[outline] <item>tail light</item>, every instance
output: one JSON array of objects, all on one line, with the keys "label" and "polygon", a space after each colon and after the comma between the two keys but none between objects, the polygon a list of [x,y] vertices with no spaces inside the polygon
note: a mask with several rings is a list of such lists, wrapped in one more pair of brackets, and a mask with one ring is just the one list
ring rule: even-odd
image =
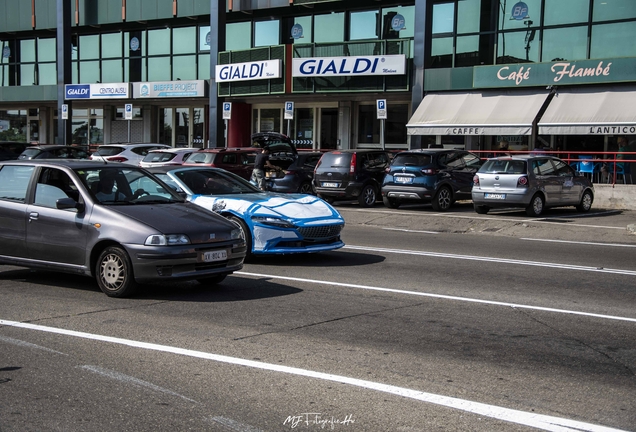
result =
[{"label": "tail light", "polygon": [[522,176],[518,178],[517,184],[518,188],[519,186],[524,187],[528,187],[528,179],[526,176]]},{"label": "tail light", "polygon": [[474,186],[478,186],[480,185],[479,178],[476,174],[473,178],[473,182]]},{"label": "tail light", "polygon": [[353,153],[351,157],[350,168],[349,172],[351,174],[355,173],[356,161],[356,153]]},{"label": "tail light", "polygon": [[421,172],[425,175],[436,175],[439,171],[436,169],[428,168],[426,169],[422,169]]},{"label": "tail light", "polygon": [[116,162],[126,162],[128,159],[124,157],[120,156],[114,156],[112,157],[105,158],[109,161]]}]

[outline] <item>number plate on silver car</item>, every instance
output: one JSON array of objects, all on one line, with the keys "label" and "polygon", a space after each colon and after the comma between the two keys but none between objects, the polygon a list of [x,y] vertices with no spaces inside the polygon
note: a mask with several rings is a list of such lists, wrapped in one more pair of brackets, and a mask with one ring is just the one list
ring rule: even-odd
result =
[{"label": "number plate on silver car", "polygon": [[335,188],[339,187],[339,183],[331,182],[322,182],[322,187],[331,187]]},{"label": "number plate on silver car", "polygon": [[227,251],[225,250],[220,250],[218,251],[212,251],[204,252],[203,255],[203,261],[206,262],[210,262],[226,260],[227,258]]},{"label": "number plate on silver car", "polygon": [[506,194],[487,193],[485,193],[484,196],[484,198],[489,199],[500,199],[502,200],[506,198]]}]

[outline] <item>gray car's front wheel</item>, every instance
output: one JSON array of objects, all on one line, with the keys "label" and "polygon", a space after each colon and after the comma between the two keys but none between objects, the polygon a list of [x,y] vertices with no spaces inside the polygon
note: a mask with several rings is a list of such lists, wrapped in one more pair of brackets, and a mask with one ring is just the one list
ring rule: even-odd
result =
[{"label": "gray car's front wheel", "polygon": [[586,191],[585,191],[581,199],[581,200],[580,204],[576,207],[579,212],[588,212],[591,208],[593,202],[593,198],[592,193],[588,190]]},{"label": "gray car's front wheel", "polygon": [[131,261],[125,250],[118,246],[110,246],[103,250],[97,261],[95,271],[96,279],[99,287],[105,294],[111,297],[124,297],[133,293],[137,289],[137,284],[135,280]]},{"label": "gray car's front wheel", "polygon": [[532,198],[529,204],[526,208],[526,213],[530,216],[538,216],[542,214],[544,209],[544,204],[545,204],[543,196],[540,194],[535,194]]}]

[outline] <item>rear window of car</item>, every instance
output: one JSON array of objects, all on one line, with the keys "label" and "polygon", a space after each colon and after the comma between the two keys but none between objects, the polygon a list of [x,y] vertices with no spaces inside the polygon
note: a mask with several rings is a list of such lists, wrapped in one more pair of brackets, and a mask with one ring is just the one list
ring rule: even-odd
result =
[{"label": "rear window of car", "polygon": [[42,150],[37,148],[30,148],[32,149],[27,149],[22,152],[19,157],[19,159],[30,159],[36,156],[40,153],[42,152]]},{"label": "rear window of car", "polygon": [[143,156],[147,155],[149,151],[161,148],[164,146],[141,146],[139,147],[135,147],[131,149],[132,152],[139,155]]},{"label": "rear window of car", "polygon": [[485,163],[479,171],[479,172],[483,173],[500,174],[526,174],[527,171],[526,166],[526,161],[515,160],[509,159],[503,160],[489,160],[485,162]]},{"label": "rear window of car", "polygon": [[171,160],[175,158],[176,154],[175,153],[161,152],[154,152],[150,151],[144,158],[143,161],[146,162],[158,163],[162,162],[166,162]]},{"label": "rear window of car", "polygon": [[422,154],[397,154],[393,160],[392,165],[417,166],[425,166],[431,164],[431,156]]},{"label": "rear window of car", "polygon": [[321,166],[326,167],[330,167],[335,168],[340,167],[344,167],[348,168],[350,164],[351,158],[351,153],[332,152],[323,154],[320,162]]},{"label": "rear window of car", "polygon": [[212,163],[216,154],[214,153],[197,152],[190,155],[187,159],[187,163]]},{"label": "rear window of car", "polygon": [[101,156],[112,156],[117,155],[123,151],[124,151],[124,147],[114,146],[100,146],[97,151],[97,154]]}]

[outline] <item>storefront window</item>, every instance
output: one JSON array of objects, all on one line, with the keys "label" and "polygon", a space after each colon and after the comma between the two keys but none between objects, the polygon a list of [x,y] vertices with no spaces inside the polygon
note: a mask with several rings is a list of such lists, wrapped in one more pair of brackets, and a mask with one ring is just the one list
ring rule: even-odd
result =
[{"label": "storefront window", "polygon": [[79,56],[80,60],[94,59],[98,59],[100,54],[99,43],[99,35],[88,35],[84,36],[80,36],[79,41]]},{"label": "storefront window", "polygon": [[403,145],[407,143],[407,130],[406,125],[409,119],[408,104],[388,104],[387,109],[387,119],[385,122],[385,144],[399,144]]},{"label": "storefront window", "polygon": [[454,11],[455,3],[442,3],[433,5],[432,28],[432,33],[434,34],[454,33]]},{"label": "storefront window", "polygon": [[294,17],[294,24],[301,26],[302,30],[302,35],[298,38],[293,38],[293,43],[298,44],[307,44],[312,42],[312,16],[305,16],[303,17]]},{"label": "storefront window", "polygon": [[173,123],[172,116],[172,108],[160,108],[159,111],[159,128],[158,133],[159,137],[158,142],[162,144],[172,145],[172,127]]},{"label": "storefront window", "polygon": [[[537,27],[540,23],[542,3],[542,0],[525,0],[521,2],[499,0],[502,8],[503,9],[505,5],[505,12],[502,14],[500,10],[499,25],[499,30],[506,30],[526,28],[533,25]],[[522,3],[527,6],[527,10],[520,9],[521,5],[518,3]]]},{"label": "storefront window", "polygon": [[546,62],[566,60],[570,61],[577,60],[586,59],[587,53],[587,36],[588,26],[582,26],[580,27],[572,27],[544,30],[543,35],[543,48],[542,61]]},{"label": "storefront window", "polygon": [[95,83],[101,80],[100,76],[100,72],[99,61],[81,61],[79,64],[80,68],[79,73],[79,77],[82,83]]},{"label": "storefront window", "polygon": [[26,142],[27,138],[27,110],[0,110],[0,141],[11,141]]},{"label": "storefront window", "polygon": [[102,41],[102,58],[118,58],[122,57],[122,33],[110,33],[101,35]]},{"label": "storefront window", "polygon": [[588,22],[589,16],[589,0],[545,0],[544,25],[548,26],[553,25]]},{"label": "storefront window", "polygon": [[498,64],[504,63],[514,63],[535,62],[539,62],[539,41],[537,36],[536,40],[534,30],[529,31],[513,32],[500,33],[499,38],[497,61]]},{"label": "storefront window", "polygon": [[155,55],[170,54],[170,29],[160,29],[156,30],[148,30],[148,55]]},{"label": "storefront window", "polygon": [[260,109],[260,125],[259,132],[267,132],[272,131],[281,133],[280,127],[281,119],[281,109],[275,108],[268,109]]},{"label": "storefront window", "polygon": [[344,42],[345,17],[345,13],[332,13],[330,14],[316,15],[314,18],[314,42],[317,43],[340,42]]},{"label": "storefront window", "polygon": [[254,47],[278,45],[280,44],[280,20],[270,20],[268,21],[258,21],[254,23]]},{"label": "storefront window", "polygon": [[153,58],[148,58],[148,81],[162,81],[171,79],[170,74],[171,70],[170,57],[157,57]]},{"label": "storefront window", "polygon": [[56,38],[40,38],[37,40],[38,56],[38,62],[56,62]]},{"label": "storefront window", "polygon": [[[383,23],[383,28],[382,39],[391,39],[398,38],[405,39],[414,37],[414,30],[415,26],[414,19],[414,6],[407,6],[403,7],[398,7],[382,9]],[[394,30],[392,27],[392,18],[399,14],[404,18],[404,26],[399,30]]]},{"label": "storefront window", "polygon": [[[188,80],[196,79],[196,58],[195,54],[190,56],[182,56],[174,57],[173,66],[173,79]],[[209,63],[208,66],[209,69]]]},{"label": "storefront window", "polygon": [[198,55],[198,79],[210,79],[210,58],[209,54]]},{"label": "storefront window", "polygon": [[480,31],[481,9],[481,0],[467,0],[463,1],[459,1],[457,5],[457,34],[466,33],[475,33]]},{"label": "storefront window", "polygon": [[453,39],[452,37],[447,37],[445,38],[436,38],[431,40],[431,55],[430,64],[426,66],[433,68],[448,68],[452,67]]},{"label": "storefront window", "polygon": [[226,24],[226,50],[229,51],[245,50],[251,48],[251,22],[243,22],[239,23]]},{"label": "storefront window", "polygon": [[377,30],[378,12],[376,9],[371,11],[355,12],[351,12],[350,17],[350,29],[349,40],[355,40],[378,39]]},{"label": "storefront window", "polygon": [[596,25],[592,26],[592,32],[590,52],[590,58],[594,59],[601,58],[624,57],[631,57],[636,56],[636,44],[627,41],[633,41],[636,36],[636,23],[632,22],[623,23]]},{"label": "storefront window", "polygon": [[297,108],[292,133],[292,141],[296,146],[298,148],[306,148],[311,149],[313,146],[315,137],[314,134],[314,108]]},{"label": "storefront window", "polygon": [[593,9],[593,21],[597,22],[602,21],[618,19],[623,19],[636,18],[636,2],[633,0],[594,0]]},{"label": "storefront window", "polygon": [[71,144],[85,145],[94,144],[103,144],[104,140],[103,135],[103,109],[93,109],[89,110],[83,109],[73,109]]},{"label": "storefront window", "polygon": [[172,50],[173,54],[184,54],[195,53],[197,48],[196,41],[196,27],[186,27],[182,28],[174,28],[172,38]]},{"label": "storefront window", "polygon": [[471,66],[483,64],[479,50],[479,44],[480,36],[463,36],[461,37],[457,37],[456,48],[455,66],[460,67]]}]

